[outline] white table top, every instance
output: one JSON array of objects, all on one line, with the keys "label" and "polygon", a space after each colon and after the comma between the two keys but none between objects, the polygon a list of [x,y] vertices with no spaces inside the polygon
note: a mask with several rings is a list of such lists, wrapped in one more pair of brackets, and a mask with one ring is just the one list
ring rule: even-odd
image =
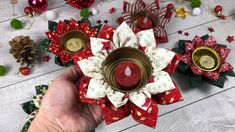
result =
[{"label": "white table top", "polygon": [[[159,106],[159,116],[156,130],[139,124],[130,117],[128,117],[118,122],[107,126],[103,122],[95,131],[109,132],[120,131],[133,131],[137,132],[142,131],[175,132],[210,132],[212,131],[217,132],[223,131],[230,132],[235,131],[235,82],[234,78],[230,77],[227,78],[226,83],[223,89],[211,85],[205,84],[198,88],[189,88],[189,86],[184,79],[179,79],[185,77],[176,73],[173,78],[179,86],[184,99],[185,100],[171,105],[163,106]],[[8,41],[18,35],[28,35],[38,43],[44,37],[47,30],[47,21],[44,13],[35,19],[35,23],[31,29],[17,30],[19,31],[14,30],[9,27],[9,21],[13,18],[11,14],[12,6],[9,2],[9,0],[0,0],[0,32],[0,65],[5,65],[10,69],[6,76],[0,78],[0,132],[13,132],[20,131],[27,117],[21,108],[20,104],[31,99],[35,92],[33,87],[40,84],[48,84],[48,80],[51,80],[65,69],[56,65],[52,59],[49,63],[41,63],[34,67],[32,75],[26,76],[17,75],[18,65],[10,53],[9,55],[9,46]],[[226,61],[230,62],[235,68],[235,61],[231,58],[235,57],[235,42],[229,43],[225,40],[228,35],[235,35],[235,0],[202,0],[202,15],[196,17],[189,15],[185,20],[173,17],[171,22],[167,25],[166,29],[169,36],[169,42],[166,44],[160,45],[160,47],[169,48],[176,47],[178,39],[191,39],[196,35],[201,35],[208,34],[213,35],[219,44],[225,44],[233,50]],[[110,21],[109,24],[115,27],[117,26],[115,22],[117,17],[120,16],[122,9],[122,0],[113,0],[113,2],[105,3],[101,0],[97,0],[97,2],[92,6],[99,10],[99,14],[90,18],[94,25],[98,19],[102,20],[106,19]],[[64,0],[48,0],[50,9],[58,13],[59,17],[55,21],[72,18],[79,19],[79,11],[65,4]],[[17,15],[15,17],[25,22],[29,19],[24,15],[23,10],[27,5],[27,0],[23,1],[19,0],[19,3],[15,6]],[[209,12],[218,4],[223,5],[225,15],[228,16],[226,20],[220,20]],[[175,3],[175,7],[181,7],[183,6],[190,10],[189,3],[179,3],[178,0],[165,0],[161,5],[165,5],[170,2]],[[178,29],[190,33],[189,37],[177,34]],[[115,7],[118,11],[113,14],[109,14],[108,11],[111,7]],[[216,32],[210,33],[207,31],[208,27],[213,27]],[[50,54],[52,58],[54,56]]]}]

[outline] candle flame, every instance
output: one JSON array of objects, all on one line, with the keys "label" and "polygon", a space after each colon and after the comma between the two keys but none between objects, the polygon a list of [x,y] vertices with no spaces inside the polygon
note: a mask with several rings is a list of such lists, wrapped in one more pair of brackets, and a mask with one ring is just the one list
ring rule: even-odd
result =
[{"label": "candle flame", "polygon": [[144,24],[146,24],[148,19],[146,16],[143,21]]},{"label": "candle flame", "polygon": [[130,76],[132,72],[130,68],[129,67],[128,65],[125,70],[125,74],[126,76]]}]

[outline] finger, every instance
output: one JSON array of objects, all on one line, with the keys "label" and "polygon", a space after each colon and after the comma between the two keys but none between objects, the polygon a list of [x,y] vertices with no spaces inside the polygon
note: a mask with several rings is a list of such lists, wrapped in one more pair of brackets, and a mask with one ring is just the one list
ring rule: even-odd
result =
[{"label": "finger", "polygon": [[61,75],[56,78],[56,80],[63,80],[74,81],[78,79],[82,76],[83,76],[83,75],[79,67],[75,65],[74,66],[68,67]]}]

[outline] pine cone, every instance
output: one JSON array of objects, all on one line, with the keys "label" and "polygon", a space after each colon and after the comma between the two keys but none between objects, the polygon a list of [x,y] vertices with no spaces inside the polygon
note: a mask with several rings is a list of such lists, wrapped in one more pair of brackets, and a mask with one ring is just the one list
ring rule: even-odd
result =
[{"label": "pine cone", "polygon": [[17,36],[9,42],[9,43],[11,47],[10,52],[14,57],[15,58],[17,63],[20,63],[21,66],[27,66],[25,67],[33,66],[35,64],[38,57],[37,52],[36,46],[32,39],[31,40],[29,36]]}]

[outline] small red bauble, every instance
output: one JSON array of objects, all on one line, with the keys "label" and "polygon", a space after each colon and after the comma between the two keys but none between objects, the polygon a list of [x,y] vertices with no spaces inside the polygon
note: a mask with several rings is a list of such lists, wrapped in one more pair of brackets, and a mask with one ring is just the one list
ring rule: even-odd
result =
[{"label": "small red bauble", "polygon": [[174,5],[170,3],[170,4],[167,5],[167,9],[170,10],[174,9]]},{"label": "small red bauble", "polygon": [[68,4],[78,9],[87,8],[88,8],[96,1],[94,0],[65,0],[67,3]]},{"label": "small red bauble", "polygon": [[214,9],[215,12],[217,13],[221,11],[223,10],[221,9],[223,9],[221,5],[217,5]]},{"label": "small red bauble", "polygon": [[31,7],[25,7],[24,9],[24,13],[27,15],[32,14],[32,10],[33,11]]},{"label": "small red bauble", "polygon": [[122,90],[131,90],[135,88],[136,88],[136,85],[137,87],[141,79],[141,72],[139,66],[134,63],[131,61],[124,61],[122,62],[116,66],[114,72],[115,80],[119,86],[123,88]]},{"label": "small red bauble", "polygon": [[28,3],[31,8],[35,11],[41,13],[45,11],[46,11],[46,10],[48,6],[47,0],[28,0]]},{"label": "small red bauble", "polygon": [[115,12],[117,10],[113,7],[109,9],[109,14],[111,14]]},{"label": "small red bauble", "polygon": [[143,30],[150,29],[153,27],[153,23],[152,20],[147,17],[142,17],[138,19],[137,22],[137,27]]},{"label": "small red bauble", "polygon": [[30,69],[27,67],[23,67],[19,69],[19,72],[23,75],[29,75],[30,73]]}]

